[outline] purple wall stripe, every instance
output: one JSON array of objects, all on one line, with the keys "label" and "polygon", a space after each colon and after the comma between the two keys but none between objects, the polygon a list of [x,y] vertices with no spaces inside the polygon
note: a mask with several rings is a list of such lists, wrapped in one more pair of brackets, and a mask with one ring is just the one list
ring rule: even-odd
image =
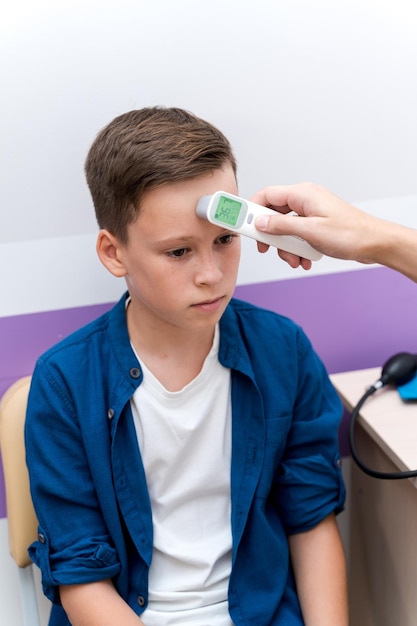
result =
[{"label": "purple wall stripe", "polygon": [[[320,276],[311,276],[275,282],[241,286],[236,289],[236,296],[288,316],[302,326],[327,367],[330,373],[379,366],[391,355],[402,350],[417,352],[416,314],[417,308],[417,286],[402,276],[385,268],[372,268]],[[18,378],[31,373],[36,359],[39,355],[62,338],[110,308],[112,303],[99,305],[0,318],[0,396]],[[6,515],[4,496],[3,478],[0,474],[0,518]],[[346,440],[347,415],[341,428],[341,444],[343,453],[347,453]]]},{"label": "purple wall stripe", "polygon": [[417,352],[417,285],[403,276],[386,268],[374,268],[341,273],[239,287],[238,297],[286,315],[301,325],[331,373],[380,366],[391,354],[401,351]]}]

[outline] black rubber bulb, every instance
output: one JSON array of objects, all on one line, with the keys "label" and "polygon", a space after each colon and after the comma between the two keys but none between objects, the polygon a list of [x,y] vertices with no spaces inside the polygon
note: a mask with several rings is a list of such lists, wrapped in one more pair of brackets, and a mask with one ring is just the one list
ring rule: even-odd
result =
[{"label": "black rubber bulb", "polygon": [[401,385],[407,383],[415,376],[417,369],[417,356],[407,352],[401,352],[389,358],[383,366],[380,380],[383,385],[389,384],[396,385]]}]

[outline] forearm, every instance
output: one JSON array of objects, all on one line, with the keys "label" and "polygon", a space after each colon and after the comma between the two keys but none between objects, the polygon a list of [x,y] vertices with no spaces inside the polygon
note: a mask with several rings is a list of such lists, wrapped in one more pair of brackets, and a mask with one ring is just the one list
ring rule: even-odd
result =
[{"label": "forearm", "polygon": [[298,594],[306,626],[348,626],[348,613],[346,567],[343,547],[335,517],[331,515],[323,520],[318,526],[307,532],[291,536],[289,542]]},{"label": "forearm", "polygon": [[369,258],[370,262],[375,262],[384,265],[402,273],[417,283],[417,230],[383,220],[378,220],[375,224],[371,238],[363,244],[364,249],[363,255]]},{"label": "forearm", "polygon": [[60,586],[60,596],[62,604],[67,614],[72,626],[122,626],[144,626],[142,621],[121,597],[114,587],[111,581],[107,580],[99,582],[77,585]]}]

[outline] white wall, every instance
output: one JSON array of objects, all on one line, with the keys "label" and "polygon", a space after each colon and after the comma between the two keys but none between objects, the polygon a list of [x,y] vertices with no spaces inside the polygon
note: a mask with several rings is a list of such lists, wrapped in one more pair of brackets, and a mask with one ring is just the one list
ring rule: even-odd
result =
[{"label": "white wall", "polygon": [[241,194],[251,194],[265,184],[315,179],[355,202],[416,193],[417,96],[417,15],[414,0],[258,0],[244,3],[239,0],[18,0],[0,5],[1,110],[0,187],[0,243],[94,232],[95,222],[83,175],[83,160],[96,132],[116,115],[127,110],[153,104],[177,105],[190,109],[218,125],[231,139],[239,161]]}]

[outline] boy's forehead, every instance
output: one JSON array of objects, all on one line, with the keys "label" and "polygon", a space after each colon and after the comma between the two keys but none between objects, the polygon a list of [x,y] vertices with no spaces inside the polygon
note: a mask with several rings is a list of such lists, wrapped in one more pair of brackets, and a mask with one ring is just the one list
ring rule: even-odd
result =
[{"label": "boy's forehead", "polygon": [[[198,230],[201,236],[200,227],[207,234],[210,225],[197,217],[196,209],[201,196],[210,195],[220,190],[235,194],[237,193],[237,184],[232,166],[219,170],[214,170],[206,175],[166,184],[149,190],[142,197],[135,221],[128,226],[128,238],[135,238],[140,233],[150,241],[177,239],[195,238]],[[214,230],[219,230],[216,225]]]}]

